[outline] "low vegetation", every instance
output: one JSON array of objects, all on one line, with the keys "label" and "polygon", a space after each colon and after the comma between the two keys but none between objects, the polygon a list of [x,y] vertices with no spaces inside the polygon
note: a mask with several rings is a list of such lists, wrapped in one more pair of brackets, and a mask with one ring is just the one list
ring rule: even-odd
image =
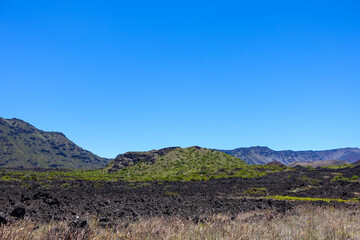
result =
[{"label": "low vegetation", "polygon": [[245,192],[244,190],[244,194],[249,195],[266,195],[268,192],[266,188],[251,188],[247,189]]},{"label": "low vegetation", "polygon": [[195,181],[197,180],[204,181],[216,178],[228,178],[232,177],[251,178],[260,177],[275,172],[283,171],[287,168],[283,168],[275,166],[255,166],[247,165],[232,169],[230,166],[226,168],[207,167],[190,169],[186,169],[182,166],[176,167],[168,167],[172,170],[168,172],[160,170],[158,171],[150,166],[142,163],[122,169],[117,172],[110,173],[103,170],[83,170],[61,171],[46,171],[42,172],[19,170],[0,170],[0,180],[7,181],[56,180],[79,180],[102,181],[117,181],[121,180],[126,181]]},{"label": "low vegetation", "polygon": [[323,198],[301,197],[285,196],[276,195],[274,196],[269,196],[265,198],[270,199],[278,200],[297,201],[303,201],[312,202],[316,201],[329,202],[350,202],[357,203],[359,202],[359,198],[355,198],[346,200],[342,199]]},{"label": "low vegetation", "polygon": [[355,175],[354,174],[351,178],[345,177],[341,174],[336,174],[331,180],[331,182],[343,181],[344,182],[357,181],[359,178],[359,176]]},{"label": "low vegetation", "polygon": [[88,220],[89,225],[79,229],[74,229],[65,222],[59,222],[43,225],[39,225],[34,222],[22,221],[2,226],[0,230],[0,239],[6,240],[65,239],[82,240],[99,239],[127,239],[131,240],[142,239],[345,239],[354,240],[360,238],[360,225],[359,210],[312,207],[307,206],[298,208],[294,211],[280,215],[271,211],[262,211],[241,213],[234,219],[226,215],[215,215],[207,220],[200,222],[195,222],[191,220],[187,220],[177,216],[166,217],[155,217],[138,221],[128,224],[121,224],[115,227],[100,227],[97,220]]},{"label": "low vegetation", "polygon": [[[307,177],[306,175],[302,175],[300,179],[303,181],[308,183],[312,185],[315,185],[321,182],[319,179],[315,179]],[[312,171],[314,170],[310,169],[308,169]]]},{"label": "low vegetation", "polygon": [[336,169],[351,168],[355,166],[352,164],[342,164],[340,165],[335,165],[321,166],[322,168],[331,169]]}]

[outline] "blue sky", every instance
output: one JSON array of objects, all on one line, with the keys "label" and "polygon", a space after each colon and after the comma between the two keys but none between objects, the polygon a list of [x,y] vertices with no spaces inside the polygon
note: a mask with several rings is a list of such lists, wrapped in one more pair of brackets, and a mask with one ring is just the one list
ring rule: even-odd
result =
[{"label": "blue sky", "polygon": [[126,151],[155,149],[170,146],[188,146],[197,145],[210,148],[230,149],[257,145],[268,146],[273,149],[316,150],[344,147],[360,147],[360,3],[356,1],[86,1],[0,1],[0,82],[2,103],[0,109],[0,117],[22,119],[43,130],[63,132],[67,137],[82,147],[104,157],[113,157]]}]

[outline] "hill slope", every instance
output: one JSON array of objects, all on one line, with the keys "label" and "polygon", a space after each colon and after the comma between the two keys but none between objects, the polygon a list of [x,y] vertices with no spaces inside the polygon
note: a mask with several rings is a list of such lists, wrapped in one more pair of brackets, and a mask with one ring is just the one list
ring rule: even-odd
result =
[{"label": "hill slope", "polygon": [[126,179],[143,180],[206,180],[212,178],[217,178],[233,176],[249,177],[258,174],[264,174],[252,169],[244,162],[240,159],[221,152],[209,149],[197,147],[182,148],[178,147],[143,152],[130,152],[123,154],[117,156],[105,169],[109,172],[117,172],[117,174],[122,176]]},{"label": "hill slope", "polygon": [[80,169],[88,169],[104,167],[107,164],[108,160],[97,156],[81,148],[66,138],[64,134],[56,132],[48,132],[42,131],[23,121],[18,119],[8,119],[0,118],[0,167],[15,167],[32,168],[36,167],[45,168],[57,168]]},{"label": "hill slope", "polygon": [[239,148],[232,150],[218,150],[226,153],[236,157],[240,158],[249,164],[265,164],[272,161],[278,161],[284,164],[289,164],[289,163],[298,161],[301,162],[313,161],[328,160],[342,160],[347,161],[351,163],[359,159],[360,159],[360,148],[343,148],[331,150],[317,151],[293,151],[289,150],[283,151],[275,151],[267,147],[251,147],[249,148]]}]

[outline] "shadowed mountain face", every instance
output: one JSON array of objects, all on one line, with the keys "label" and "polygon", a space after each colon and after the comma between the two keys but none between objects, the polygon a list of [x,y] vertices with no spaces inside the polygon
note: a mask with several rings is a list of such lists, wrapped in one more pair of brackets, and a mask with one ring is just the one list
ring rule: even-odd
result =
[{"label": "shadowed mountain face", "polygon": [[244,161],[249,164],[265,164],[272,161],[278,161],[286,165],[292,162],[304,162],[326,160],[343,160],[352,163],[360,159],[360,148],[343,148],[331,150],[317,151],[293,151],[289,150],[283,151],[275,151],[267,147],[251,147],[249,148],[239,148],[232,150],[218,150],[226,153],[240,158]]},{"label": "shadowed mountain face", "polygon": [[42,131],[23,121],[18,119],[8,119],[0,118],[0,167],[15,167],[32,168],[36,167],[43,168],[56,168],[79,169],[86,169],[99,168],[103,167],[107,164],[108,160],[97,156],[81,148],[66,138],[64,134],[56,132],[48,132]]}]

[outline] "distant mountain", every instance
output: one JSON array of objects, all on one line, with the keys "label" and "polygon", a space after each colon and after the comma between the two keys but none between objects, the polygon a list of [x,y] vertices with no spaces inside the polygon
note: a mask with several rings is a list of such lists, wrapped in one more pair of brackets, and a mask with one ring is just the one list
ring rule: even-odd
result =
[{"label": "distant mountain", "polygon": [[79,169],[89,169],[105,167],[109,160],[97,156],[81,148],[66,138],[64,134],[57,132],[46,132],[38,129],[28,123],[18,119],[8,119],[0,118],[0,167],[15,167],[32,168],[36,167],[43,168],[56,168]]},{"label": "distant mountain", "polygon": [[275,151],[267,147],[258,147],[243,148],[239,148],[232,150],[217,150],[240,158],[249,164],[265,164],[272,161],[278,161],[286,165],[292,162],[297,162],[295,161],[304,162],[312,161],[329,160],[342,160],[347,161],[351,163],[356,161],[360,159],[360,148],[343,148],[330,150],[318,151],[293,151],[289,150],[281,151]]},{"label": "distant mountain", "polygon": [[302,162],[293,162],[287,165],[289,167],[302,166],[307,167],[305,166],[310,166],[315,168],[316,167],[335,165],[339,165],[350,164],[348,161],[340,160],[322,160],[318,161]]}]

